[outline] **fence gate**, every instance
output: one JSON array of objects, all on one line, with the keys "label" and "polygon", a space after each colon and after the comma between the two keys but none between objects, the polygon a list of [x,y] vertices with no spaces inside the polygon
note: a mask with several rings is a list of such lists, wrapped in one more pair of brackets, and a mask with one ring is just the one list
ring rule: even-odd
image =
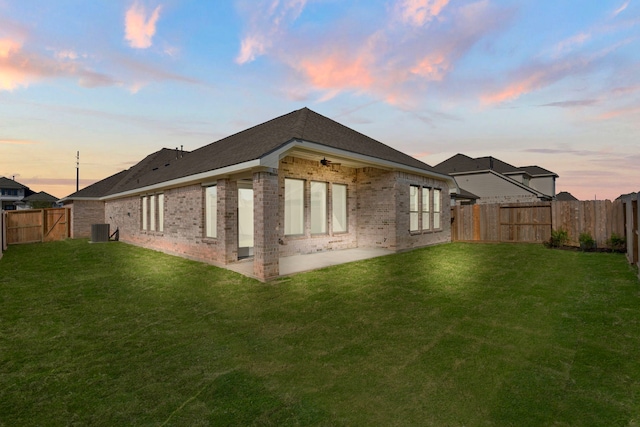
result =
[{"label": "fence gate", "polygon": [[530,242],[541,243],[550,239],[552,228],[552,213],[550,203],[543,205],[506,205],[500,206],[500,242]]},{"label": "fence gate", "polygon": [[6,240],[7,244],[33,243],[67,239],[70,234],[69,210],[65,208],[53,208],[51,209],[21,210],[6,212]]}]

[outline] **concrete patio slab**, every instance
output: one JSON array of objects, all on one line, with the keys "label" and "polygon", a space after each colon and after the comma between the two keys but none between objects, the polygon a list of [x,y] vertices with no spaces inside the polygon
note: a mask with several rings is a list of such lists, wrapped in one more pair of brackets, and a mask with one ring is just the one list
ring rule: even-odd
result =
[{"label": "concrete patio slab", "polygon": [[[285,276],[307,271],[309,271],[340,264],[393,254],[394,251],[384,249],[368,248],[355,248],[342,250],[321,252],[310,254],[303,254],[279,258],[279,264],[280,276]],[[253,259],[247,259],[236,263],[227,265],[223,267],[250,277],[254,277],[253,272]]]}]

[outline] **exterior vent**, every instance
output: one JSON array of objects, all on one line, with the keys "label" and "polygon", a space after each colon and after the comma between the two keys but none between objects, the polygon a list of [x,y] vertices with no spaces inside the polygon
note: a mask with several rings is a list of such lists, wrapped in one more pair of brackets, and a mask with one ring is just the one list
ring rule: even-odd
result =
[{"label": "exterior vent", "polygon": [[91,243],[104,242],[108,242],[110,233],[110,224],[91,224]]}]

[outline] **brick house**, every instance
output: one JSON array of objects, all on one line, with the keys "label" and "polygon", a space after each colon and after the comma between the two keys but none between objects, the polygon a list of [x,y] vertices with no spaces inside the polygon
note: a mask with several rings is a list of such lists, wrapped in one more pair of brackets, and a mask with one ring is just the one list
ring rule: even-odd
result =
[{"label": "brick house", "polygon": [[450,241],[450,193],[456,191],[455,180],[424,163],[310,110],[303,108],[240,132],[190,152],[166,149],[151,154],[130,169],[116,174],[62,199],[63,203],[72,209],[72,237],[88,237],[91,223],[109,223],[112,231],[118,228],[121,241],[222,266],[238,262],[242,259],[253,259],[253,276],[265,280],[279,276],[279,258],[291,255],[354,248],[381,248],[398,251]]}]

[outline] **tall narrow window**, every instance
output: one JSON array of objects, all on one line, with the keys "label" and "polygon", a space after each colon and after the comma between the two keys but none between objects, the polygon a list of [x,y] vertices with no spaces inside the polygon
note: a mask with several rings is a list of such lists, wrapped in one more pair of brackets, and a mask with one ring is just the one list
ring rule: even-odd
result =
[{"label": "tall narrow window", "polygon": [[304,180],[289,179],[285,179],[285,220],[284,229],[285,235],[297,235],[304,234]]},{"label": "tall narrow window", "polygon": [[422,229],[427,231],[430,227],[430,189],[422,187]]},{"label": "tall narrow window", "polygon": [[441,190],[437,189],[433,189],[433,228],[437,229],[441,228]]},{"label": "tall narrow window", "polygon": [[148,222],[147,224],[148,218],[148,200],[147,196],[143,196],[141,200],[142,208],[142,230],[147,230],[148,228]]},{"label": "tall narrow window", "polygon": [[332,184],[332,231],[335,233],[348,232],[347,211],[347,185],[339,184]]},{"label": "tall narrow window", "polygon": [[417,186],[411,185],[409,194],[410,200],[409,206],[410,226],[410,231],[419,231],[419,187]]},{"label": "tall narrow window", "polygon": [[311,234],[319,234],[327,232],[327,183],[323,182],[318,182],[312,181],[310,185],[310,191],[311,201],[310,208],[311,230]]},{"label": "tall narrow window", "polygon": [[164,230],[164,194],[160,194],[157,196],[158,202],[158,231],[163,232]]},{"label": "tall narrow window", "polygon": [[217,238],[217,186],[211,186],[205,188],[205,237]]},{"label": "tall narrow window", "polygon": [[149,198],[149,230],[151,231],[155,231],[156,229],[156,196],[152,194]]}]

